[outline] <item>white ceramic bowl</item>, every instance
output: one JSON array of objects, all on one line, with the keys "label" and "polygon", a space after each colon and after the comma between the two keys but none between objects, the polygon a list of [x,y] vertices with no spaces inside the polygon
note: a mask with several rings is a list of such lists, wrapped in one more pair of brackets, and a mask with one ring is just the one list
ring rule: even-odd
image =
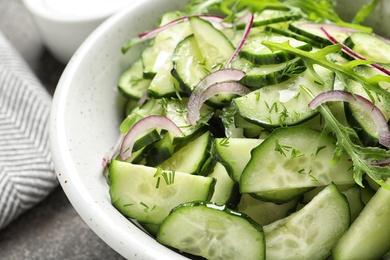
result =
[{"label": "white ceramic bowl", "polygon": [[[139,54],[140,49],[134,48],[125,56],[121,54],[120,48],[129,38],[154,27],[160,16],[164,11],[182,9],[190,0],[144,0],[134,2],[131,6],[107,20],[92,33],[76,52],[63,73],[54,96],[51,121],[51,140],[53,157],[59,181],[75,209],[92,230],[110,246],[126,258],[133,259],[184,259],[180,255],[159,244],[124,217],[111,205],[108,186],[102,174],[101,160],[104,155],[116,141],[119,125],[121,121],[120,112],[123,106],[116,87],[118,76]],[[374,24],[390,13],[389,1],[383,1],[379,9],[379,15],[372,17],[370,23]],[[341,2],[346,4],[350,2],[346,0]]]},{"label": "white ceramic bowl", "polygon": [[40,32],[45,44],[54,57],[64,64],[66,64],[80,45],[94,29],[110,16],[118,10],[128,5],[132,2],[128,0],[23,0],[26,7],[33,17]]}]

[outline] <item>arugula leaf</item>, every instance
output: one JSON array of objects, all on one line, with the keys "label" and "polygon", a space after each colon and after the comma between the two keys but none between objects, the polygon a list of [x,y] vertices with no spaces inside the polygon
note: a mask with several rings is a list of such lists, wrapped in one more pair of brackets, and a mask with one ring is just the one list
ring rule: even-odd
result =
[{"label": "arugula leaf", "polygon": [[361,8],[356,14],[352,21],[352,23],[358,24],[363,22],[366,18],[368,16],[371,14],[377,5],[379,1],[380,0],[372,0],[372,1],[362,6]]},{"label": "arugula leaf", "polygon": [[382,88],[379,83],[382,82],[390,82],[390,77],[382,75],[377,75],[367,78],[355,72],[354,68],[360,65],[364,65],[372,63],[372,61],[362,60],[354,60],[344,64],[337,64],[327,59],[327,55],[334,53],[338,53],[341,49],[341,44],[330,45],[315,52],[309,52],[292,47],[289,42],[279,43],[267,41],[263,41],[262,44],[274,51],[279,50],[285,51],[293,54],[301,58],[305,63],[308,69],[310,69],[314,75],[318,78],[319,82],[322,82],[322,80],[315,71],[314,67],[315,63],[336,73],[337,77],[348,87],[347,81],[353,80],[361,84],[368,94],[371,91],[379,95],[383,98],[386,111],[390,111],[390,92]]},{"label": "arugula leaf", "polygon": [[[363,187],[363,175],[366,174],[372,179],[380,185],[390,190],[390,186],[384,180],[385,178],[390,177],[390,167],[385,167],[375,166],[370,163],[373,161],[390,158],[390,151],[377,147],[363,147],[353,141],[358,139],[356,132],[352,128],[342,125],[335,117],[327,105],[321,104],[317,109],[325,120],[325,125],[324,132],[331,132],[335,135],[337,140],[336,144],[337,148],[335,152],[335,159],[336,161],[344,150],[351,158],[353,165],[354,179],[357,184]],[[304,86],[301,86],[313,99],[314,95]]]},{"label": "arugula leaf", "polygon": [[[331,0],[285,0],[284,2],[291,6],[299,8],[302,11],[307,14],[307,19],[317,22],[325,22],[325,23],[330,21],[339,25],[342,26],[353,28],[368,32],[372,32],[372,28],[353,23],[349,23],[342,20],[336,11],[333,4]],[[368,14],[369,10],[361,11],[361,16]]]},{"label": "arugula leaf", "polygon": [[[194,0],[186,7],[186,11],[188,15],[195,15],[200,14],[209,13],[209,9],[215,7],[222,2],[227,1],[225,0]],[[234,0],[229,0],[229,2],[236,1]]]},{"label": "arugula leaf", "polygon": [[305,13],[307,14],[309,19],[315,21],[319,21],[323,22],[327,20],[329,21],[336,22],[341,22],[342,20],[337,13],[333,5],[330,1],[326,0],[285,0],[286,3],[291,5],[292,6],[299,8]]}]

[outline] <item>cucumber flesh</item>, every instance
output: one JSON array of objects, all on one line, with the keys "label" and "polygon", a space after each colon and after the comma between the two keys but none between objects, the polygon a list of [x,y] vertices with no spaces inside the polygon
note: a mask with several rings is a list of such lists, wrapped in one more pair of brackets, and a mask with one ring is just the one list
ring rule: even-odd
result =
[{"label": "cucumber flesh", "polygon": [[[164,30],[157,34],[154,40],[150,46],[143,51],[141,55],[144,66],[144,76],[147,78],[153,78],[156,74],[156,73],[162,69],[169,67],[171,62],[171,57],[174,50],[179,41],[180,41],[191,33],[190,26],[186,23],[182,23],[178,25],[168,29]],[[163,25],[176,19],[180,17],[180,13],[176,12],[168,12],[162,17],[160,25]]]},{"label": "cucumber flesh", "polygon": [[261,226],[251,220],[243,214],[231,210],[226,207],[204,202],[187,203],[178,207],[173,210],[160,226],[157,235],[157,241],[165,245],[176,248],[184,252],[203,257],[207,259],[225,259],[250,260],[254,259],[259,260],[264,259],[265,253],[264,235]]},{"label": "cucumber flesh", "polygon": [[172,209],[182,203],[197,200],[208,200],[212,194],[215,183],[214,179],[210,177],[198,176],[180,172],[166,171],[157,168],[133,164],[116,160],[113,160],[109,167],[110,195],[113,205],[125,216],[136,219],[141,223],[160,224],[166,217]]},{"label": "cucumber flesh", "polygon": [[255,221],[261,225],[264,226],[276,221],[285,217],[295,210],[297,205],[298,199],[292,200],[286,203],[280,204],[276,204],[272,202],[268,202],[257,199],[251,195],[247,194],[243,194],[237,208],[238,211],[248,215],[250,217]]},{"label": "cucumber flesh", "polygon": [[197,138],[187,144],[179,150],[175,152],[172,156],[160,164],[161,168],[165,170],[177,171],[184,172],[190,174],[201,174],[203,166],[211,155],[212,150],[211,148],[213,140],[211,135],[208,131],[203,134]]},{"label": "cucumber flesh", "polygon": [[[382,186],[370,200],[345,234],[341,238],[335,247],[332,251],[332,255],[335,260],[356,259],[379,259],[390,250],[390,191]],[[385,183],[390,184],[389,180]]]},{"label": "cucumber flesh", "polygon": [[233,99],[240,115],[247,120],[266,128],[273,128],[288,125],[293,125],[301,123],[315,116],[317,112],[312,110],[308,107],[308,103],[312,100],[302,88],[302,85],[310,89],[315,96],[325,91],[333,89],[334,73],[321,67],[315,67],[317,72],[326,83],[323,85],[317,84],[317,79],[309,69],[298,76],[278,84],[264,87],[251,92],[241,97]]},{"label": "cucumber flesh", "polygon": [[207,177],[212,177],[216,179],[216,182],[213,195],[210,201],[215,203],[218,205],[228,205],[231,207],[235,206],[237,200],[239,200],[239,196],[238,189],[236,184],[230,177],[226,169],[221,163],[217,162],[214,167],[212,171]]},{"label": "cucumber flesh", "polygon": [[220,159],[220,162],[225,166],[231,177],[234,181],[239,182],[242,173],[246,165],[249,161],[251,157],[251,150],[255,147],[259,145],[263,140],[259,139],[249,138],[216,138],[215,141],[216,151]]},{"label": "cucumber flesh", "polygon": [[345,40],[345,44],[349,47],[356,52],[360,54],[369,60],[381,63],[390,63],[390,55],[389,57],[390,49],[390,44],[386,41],[382,39],[378,36],[370,33],[360,32],[354,32]]},{"label": "cucumber flesh", "polygon": [[118,81],[118,88],[121,93],[128,98],[138,100],[145,94],[148,89],[150,85],[151,81],[150,79],[145,79],[143,76],[143,66],[142,61],[143,60],[139,59],[132,64],[127,70],[122,73]]},{"label": "cucumber flesh", "polygon": [[241,176],[240,183],[240,192],[245,193],[292,191],[298,189],[322,186],[328,185],[332,182],[338,184],[355,184],[351,170],[352,164],[346,154],[341,154],[340,160],[333,162],[334,152],[336,148],[334,139],[329,136],[322,135],[320,131],[301,126],[292,126],[294,127],[280,128],[275,130],[258,146],[252,150],[252,155]]},{"label": "cucumber flesh", "polygon": [[[353,126],[358,135],[362,142],[366,146],[377,146],[379,133],[377,128],[372,119],[371,116],[357,106],[352,103],[347,103],[344,105],[348,123]],[[379,97],[374,93],[368,93],[366,89],[360,84],[356,82],[350,82],[347,89],[353,93],[360,95],[364,97],[369,100],[373,100],[373,102],[378,109],[380,109],[387,121],[390,119],[390,113],[385,109],[386,104],[385,100]],[[363,76],[368,78],[377,75],[381,75],[381,73],[375,69],[367,66],[359,66],[356,70],[359,74]],[[380,86],[385,89],[390,90],[390,84],[386,82],[380,82]]]},{"label": "cucumber flesh", "polygon": [[277,64],[285,62],[291,60],[294,56],[284,52],[280,51],[272,51],[261,43],[264,41],[276,42],[280,43],[288,41],[291,46],[308,51],[312,49],[311,45],[305,42],[297,40],[293,38],[275,34],[268,32],[259,32],[261,33],[252,34],[249,36],[242,49],[240,53],[241,56],[246,59],[257,65],[272,64]]},{"label": "cucumber flesh", "polygon": [[331,255],[331,250],[343,234],[348,229],[350,222],[350,215],[348,203],[345,198],[333,183],[324,189],[305,206],[298,211],[283,219],[264,226],[264,230],[266,238],[266,259],[272,260],[293,259],[301,260],[308,259],[308,260],[325,259]]}]

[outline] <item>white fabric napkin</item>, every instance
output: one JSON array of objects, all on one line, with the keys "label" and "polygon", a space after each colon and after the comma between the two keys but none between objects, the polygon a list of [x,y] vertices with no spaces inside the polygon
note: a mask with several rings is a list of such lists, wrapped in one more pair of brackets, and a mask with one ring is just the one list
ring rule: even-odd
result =
[{"label": "white fabric napkin", "polygon": [[31,71],[19,54],[0,31],[0,230],[21,214],[42,200],[55,188],[58,183],[51,160],[49,141],[49,120],[51,97]]}]

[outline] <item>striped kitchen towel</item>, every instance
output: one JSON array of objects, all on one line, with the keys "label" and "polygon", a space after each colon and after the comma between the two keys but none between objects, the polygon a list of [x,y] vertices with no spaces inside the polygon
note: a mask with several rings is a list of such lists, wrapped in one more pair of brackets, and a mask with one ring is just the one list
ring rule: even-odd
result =
[{"label": "striped kitchen towel", "polygon": [[51,160],[51,156],[49,148],[49,120],[51,97],[30,70],[25,62],[0,31],[0,230],[21,214],[39,202],[51,192],[58,183]]}]

